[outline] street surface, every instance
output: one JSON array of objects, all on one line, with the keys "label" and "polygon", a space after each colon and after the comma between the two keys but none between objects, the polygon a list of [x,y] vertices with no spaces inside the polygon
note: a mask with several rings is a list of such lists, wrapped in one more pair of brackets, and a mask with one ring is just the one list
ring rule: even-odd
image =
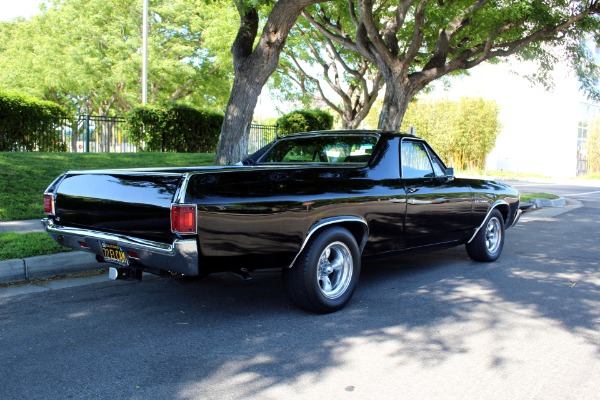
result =
[{"label": "street surface", "polygon": [[90,279],[83,282],[66,280],[52,290],[0,288],[0,398],[5,399],[393,399],[599,399],[600,382],[600,185],[558,184],[513,182],[521,191],[557,193],[582,202],[584,206],[560,215],[542,210],[529,213],[508,233],[502,257],[495,263],[483,264],[470,261],[463,248],[365,263],[358,290],[348,307],[340,312],[324,316],[308,314],[292,307],[285,297],[278,272],[259,272],[248,283],[230,274],[218,274],[201,281],[151,278],[139,283]]}]

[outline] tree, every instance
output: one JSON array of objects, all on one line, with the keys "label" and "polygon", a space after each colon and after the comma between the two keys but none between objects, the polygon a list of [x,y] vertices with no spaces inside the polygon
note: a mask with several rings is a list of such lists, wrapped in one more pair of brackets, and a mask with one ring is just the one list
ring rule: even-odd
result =
[{"label": "tree", "polygon": [[577,1],[555,0],[549,1],[449,0],[381,0],[376,2],[372,0],[337,0],[326,4],[318,4],[305,10],[302,15],[325,37],[357,53],[377,66],[383,74],[386,86],[384,101],[379,120],[379,129],[398,130],[410,100],[431,82],[442,77],[470,69],[484,62],[514,55],[521,58],[539,60],[540,67],[539,79],[543,80],[548,77],[544,72],[551,68],[557,60],[551,45],[560,45],[575,68],[594,69],[589,56],[582,49],[582,39],[591,32],[600,40],[600,0]]},{"label": "tree", "polygon": [[484,167],[487,155],[493,150],[498,136],[501,130],[501,125],[499,121],[499,107],[494,101],[487,101],[480,98],[462,98],[458,101],[445,100],[431,101],[419,101],[411,102],[405,115],[402,126],[403,131],[407,131],[409,126],[414,126],[418,135],[428,141],[436,151],[448,164],[461,169],[475,169]]},{"label": "tree", "polygon": [[[116,0],[53,0],[48,8],[32,19],[0,24],[0,50],[0,87],[14,90],[50,100],[78,110],[103,115],[121,113],[140,103],[141,95],[141,45],[142,11],[141,2]],[[235,10],[225,2],[217,0],[219,7],[201,2],[190,2],[186,0],[150,0],[149,64],[149,99],[151,103],[162,103],[170,101],[181,101],[206,108],[222,108],[225,103],[231,77],[230,56],[226,50],[230,45],[223,40],[229,31],[232,37],[235,27],[228,18]],[[210,32],[218,27],[219,35]]]},{"label": "tree", "polygon": [[[226,110],[225,117],[215,158],[215,163],[223,165],[236,163],[246,155],[250,123],[261,91],[268,79],[277,67],[280,55],[288,36],[298,17],[306,6],[327,0],[279,0],[271,7],[259,4],[261,2],[245,0],[235,0],[240,18],[240,22],[238,32],[231,48],[233,57],[234,77],[233,85]],[[261,35],[257,39],[261,12],[266,15],[262,18],[266,20]]]},{"label": "tree", "polygon": [[587,174],[596,174],[600,173],[600,117],[594,120],[590,125],[588,132],[587,144]]},{"label": "tree", "polygon": [[311,102],[324,102],[336,113],[340,116],[343,129],[355,129],[369,113],[383,85],[383,75],[369,62],[354,52],[349,51],[309,28],[306,20],[301,19],[291,33],[292,42],[287,45],[282,55],[273,87],[280,97],[288,101],[302,99],[305,105]]},{"label": "tree", "polygon": [[320,130],[327,130],[333,128],[333,116],[325,111],[319,110],[295,110],[279,118],[277,121],[279,128],[278,133],[281,135],[285,135],[298,132],[306,132]]}]

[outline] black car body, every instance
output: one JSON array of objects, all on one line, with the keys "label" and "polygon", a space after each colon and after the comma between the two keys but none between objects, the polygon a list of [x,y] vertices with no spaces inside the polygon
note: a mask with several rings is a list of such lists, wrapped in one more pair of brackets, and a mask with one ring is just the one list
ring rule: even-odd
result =
[{"label": "black car body", "polygon": [[515,189],[499,182],[456,178],[424,140],[411,135],[376,131],[328,131],[294,134],[279,138],[237,166],[221,167],[71,171],[57,178],[45,192],[45,228],[58,243],[75,249],[96,253],[98,260],[113,263],[115,277],[131,271],[168,272],[195,276],[217,271],[266,268],[283,268],[285,286],[295,304],[318,313],[339,310],[350,300],[358,279],[361,257],[434,249],[466,244],[470,257],[480,261],[495,261],[502,250],[505,229],[515,224],[519,216],[519,194]]}]

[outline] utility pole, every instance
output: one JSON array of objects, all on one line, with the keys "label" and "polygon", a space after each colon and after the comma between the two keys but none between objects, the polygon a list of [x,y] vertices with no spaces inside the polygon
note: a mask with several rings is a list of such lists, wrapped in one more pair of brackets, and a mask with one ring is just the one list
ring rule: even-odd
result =
[{"label": "utility pole", "polygon": [[143,0],[143,33],[142,56],[142,105],[146,105],[147,101],[148,93],[147,94],[148,80],[148,0]]}]

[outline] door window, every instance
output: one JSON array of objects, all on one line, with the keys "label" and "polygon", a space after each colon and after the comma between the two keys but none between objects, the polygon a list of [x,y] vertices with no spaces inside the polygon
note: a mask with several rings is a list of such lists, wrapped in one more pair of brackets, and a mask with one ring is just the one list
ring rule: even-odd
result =
[{"label": "door window", "polygon": [[403,141],[401,145],[401,154],[402,178],[409,179],[427,178],[436,177],[426,149],[424,143],[420,142],[407,141]]}]

